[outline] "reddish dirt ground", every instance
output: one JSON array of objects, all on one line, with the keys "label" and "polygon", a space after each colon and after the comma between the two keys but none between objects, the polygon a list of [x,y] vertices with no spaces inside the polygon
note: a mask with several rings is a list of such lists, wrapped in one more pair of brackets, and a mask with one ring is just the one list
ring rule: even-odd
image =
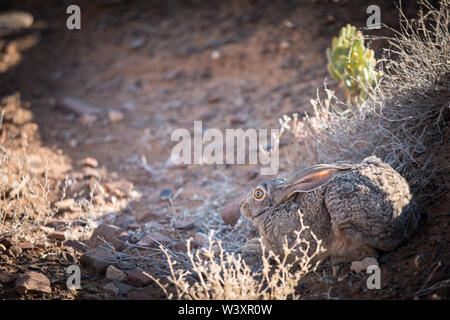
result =
[{"label": "reddish dirt ground", "polygon": [[[242,197],[247,189],[261,179],[255,166],[246,165],[170,167],[167,163],[174,143],[170,141],[170,133],[177,128],[186,128],[192,132],[194,120],[203,120],[203,128],[277,128],[281,115],[311,110],[310,101],[327,76],[325,50],[343,25],[350,23],[359,27],[365,25],[367,5],[378,4],[382,9],[382,22],[393,28],[398,28],[398,13],[391,1],[280,1],[275,3],[260,1],[232,1],[230,5],[215,1],[116,1],[77,1],[82,10],[82,30],[70,31],[65,28],[66,8],[61,1],[7,1],[0,9],[19,9],[29,11],[43,25],[42,30],[7,40],[18,43],[18,62],[1,75],[1,96],[20,91],[22,100],[30,103],[34,123],[39,125],[33,142],[60,155],[72,174],[82,171],[80,161],[87,157],[96,158],[100,164],[102,181],[112,181],[121,178],[131,182],[142,197],[130,200],[128,209],[117,209],[121,215],[130,216],[141,224],[153,221],[151,217],[139,215],[143,208],[185,217],[208,201],[215,201],[217,209]],[[349,265],[341,265],[334,277],[328,265],[301,281],[301,293],[307,299],[412,299],[416,297],[430,299],[449,299],[448,287],[425,291],[433,285],[450,277],[450,239],[447,232],[450,220],[450,200],[447,195],[448,173],[435,181],[436,190],[442,194],[440,203],[426,204],[420,228],[409,242],[399,249],[379,258],[382,279],[381,290],[366,290],[367,274],[350,272]],[[12,281],[6,282],[0,289],[0,298],[58,298],[93,299],[114,298],[102,291],[106,279],[89,268],[83,268],[84,288],[76,294],[64,288],[66,276],[63,269],[71,262],[56,261],[39,269],[51,278],[56,289],[49,295],[32,295],[19,297],[14,291]],[[49,247],[26,250],[21,258],[0,267],[12,274],[17,274],[40,261],[38,251],[53,251],[60,257],[65,251],[78,260],[84,249],[63,243]],[[93,123],[89,124],[60,106],[63,97],[76,97],[97,107],[102,112]],[[156,285],[119,295],[121,299],[163,298]],[[160,192],[168,188],[178,194],[172,207],[160,201]],[[173,231],[172,238],[181,241],[195,234],[190,231]],[[294,167],[288,156],[281,160],[281,174],[288,172]],[[449,163],[449,146],[442,145],[438,161]],[[111,110],[119,110],[124,118],[117,122],[110,122],[107,112]],[[378,58],[385,43],[375,42],[370,44]],[[410,2],[405,9],[408,16],[415,16],[417,8]],[[339,92],[336,82],[328,79],[328,87]],[[170,226],[174,219],[159,219],[160,223]],[[367,34],[382,35],[390,32],[371,30]],[[55,174],[54,181],[62,181],[65,173]],[[142,162],[142,155],[146,158],[147,167]],[[428,263],[416,263],[419,258]],[[220,225],[221,230],[231,227]]]}]

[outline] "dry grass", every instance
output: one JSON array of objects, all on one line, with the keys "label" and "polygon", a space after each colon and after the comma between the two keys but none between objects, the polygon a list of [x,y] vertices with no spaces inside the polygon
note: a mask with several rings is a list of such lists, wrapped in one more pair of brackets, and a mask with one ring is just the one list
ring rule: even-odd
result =
[{"label": "dry grass", "polygon": [[[296,148],[306,164],[333,162],[347,160],[358,162],[367,156],[375,154],[391,165],[409,181],[413,191],[417,193],[425,189],[435,173],[444,168],[431,167],[433,146],[441,142],[450,116],[450,36],[448,27],[450,20],[450,2],[441,0],[440,9],[433,9],[425,0],[417,20],[407,20],[401,11],[401,31],[396,33],[395,37],[389,39],[390,48],[386,50],[387,58],[382,68],[384,76],[382,80],[372,92],[370,98],[361,106],[350,105],[338,100],[332,92],[326,89],[326,98],[318,97],[312,103],[314,107],[313,115],[302,120],[298,119],[298,115],[281,119],[282,126],[293,134],[300,148]],[[347,110],[342,112],[336,110]]]},{"label": "dry grass", "polygon": [[35,235],[39,234],[36,230],[41,226],[45,225],[55,214],[56,210],[50,208],[50,202],[48,196],[50,191],[48,175],[47,177],[48,167],[44,177],[36,176],[28,166],[26,148],[25,146],[22,150],[16,150],[12,152],[3,147],[1,151],[2,153],[0,160],[0,236],[7,234],[21,237],[30,240]]},{"label": "dry grass", "polygon": [[[248,266],[240,254],[229,253],[224,251],[220,242],[214,241],[211,233],[209,247],[198,250],[194,253],[190,247],[190,240],[187,244],[188,248],[187,256],[189,260],[187,269],[185,263],[178,269],[178,263],[170,252],[162,246],[160,247],[166,256],[170,272],[167,280],[175,289],[177,299],[200,300],[240,300],[244,299],[249,300],[297,299],[301,297],[296,292],[297,285],[304,275],[311,271],[316,269],[319,263],[318,257],[324,250],[319,239],[311,232],[315,243],[310,243],[302,238],[302,233],[309,229],[309,226],[304,225],[303,220],[299,212],[302,229],[297,232],[297,241],[290,247],[285,241],[283,258],[270,251],[268,253],[261,242],[261,252],[254,252],[261,255],[261,268],[257,271]],[[169,299],[173,298],[174,294],[169,292],[168,284],[163,284],[160,280],[153,277],[154,281],[161,287]],[[311,253],[310,248],[315,248]]]}]

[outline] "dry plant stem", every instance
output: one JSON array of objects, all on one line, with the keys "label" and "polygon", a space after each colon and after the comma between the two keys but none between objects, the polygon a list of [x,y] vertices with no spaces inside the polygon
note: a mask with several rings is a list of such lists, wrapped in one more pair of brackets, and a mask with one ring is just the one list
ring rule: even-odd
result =
[{"label": "dry plant stem", "polygon": [[[169,299],[174,297],[168,291],[169,284],[173,285],[178,299],[192,299],[196,300],[213,299],[225,300],[230,299],[297,299],[301,297],[295,293],[298,283],[305,274],[315,269],[321,261],[312,262],[320,253],[324,252],[321,241],[313,234],[314,241],[317,243],[315,252],[308,254],[312,244],[302,238],[301,233],[310,228],[304,225],[302,217],[299,212],[302,228],[297,234],[297,241],[290,247],[286,241],[284,247],[284,254],[282,258],[276,255],[271,251],[267,253],[261,241],[262,251],[262,271],[255,272],[247,265],[240,255],[225,252],[220,241],[213,240],[213,231],[209,237],[209,247],[198,250],[194,253],[190,245],[190,239],[187,243],[187,256],[189,260],[189,267],[176,268],[177,262],[166,247],[159,247],[166,257],[170,273],[165,284],[161,280],[151,276],[164,292]],[[188,277],[196,281],[188,281]],[[270,261],[275,261],[274,265]]]}]

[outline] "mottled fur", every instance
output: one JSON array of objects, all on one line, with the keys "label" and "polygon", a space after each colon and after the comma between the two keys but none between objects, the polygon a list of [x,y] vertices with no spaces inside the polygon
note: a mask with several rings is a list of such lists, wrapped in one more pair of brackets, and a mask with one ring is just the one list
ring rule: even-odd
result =
[{"label": "mottled fur", "polygon": [[[244,216],[255,222],[258,227],[265,246],[281,256],[283,252],[282,245],[286,238],[291,245],[295,238],[295,232],[300,230],[299,211],[305,224],[311,229],[302,233],[302,238],[312,242],[311,230],[322,241],[326,251],[325,256],[330,256],[333,263],[357,260],[369,256],[376,256],[376,250],[390,251],[411,236],[419,221],[418,207],[409,190],[408,182],[391,167],[376,157],[369,157],[359,164],[342,166],[341,172],[329,174],[327,165],[317,166],[317,169],[303,172],[288,180],[277,179],[265,181],[254,189],[241,203],[241,211]],[[265,192],[263,200],[255,199],[253,192],[257,187]],[[315,182],[316,176],[320,176],[320,183]],[[335,168],[331,164],[329,168]],[[329,180],[324,179],[328,175]]]}]

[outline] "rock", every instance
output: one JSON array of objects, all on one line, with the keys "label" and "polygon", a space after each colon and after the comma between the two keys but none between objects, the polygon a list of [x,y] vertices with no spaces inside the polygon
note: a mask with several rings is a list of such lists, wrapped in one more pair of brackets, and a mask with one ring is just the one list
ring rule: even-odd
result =
[{"label": "rock", "polygon": [[81,162],[83,167],[84,166],[90,167],[94,168],[97,168],[99,165],[98,161],[94,158],[90,157],[86,157],[88,158],[84,158]]},{"label": "rock", "polygon": [[0,253],[2,253],[6,251],[7,250],[5,246],[2,244],[0,244]]},{"label": "rock", "polygon": [[177,80],[185,76],[185,73],[182,71],[184,70],[169,70],[165,72],[164,71],[163,78],[164,80],[170,82]]},{"label": "rock", "polygon": [[91,115],[98,115],[101,113],[101,109],[88,103],[72,97],[64,97],[66,98],[59,99],[56,103],[57,106],[68,111],[76,114],[80,116]]},{"label": "rock", "polygon": [[97,169],[90,167],[83,167],[82,169],[83,177],[84,179],[88,179],[92,178],[99,179],[101,178],[100,174]]},{"label": "rock", "polygon": [[120,260],[118,264],[118,267],[123,270],[130,270],[136,268],[136,264],[133,262],[124,260]]},{"label": "rock", "polygon": [[152,209],[140,208],[136,210],[134,210],[134,216],[137,221],[142,223],[143,222],[151,221],[152,222],[156,222],[151,220],[160,220],[164,218],[164,214],[160,213],[158,213],[155,211],[153,211],[157,209]]},{"label": "rock", "polygon": [[45,256],[45,260],[49,262],[60,262],[60,260],[58,256],[56,254],[52,253],[53,254],[49,254]]},{"label": "rock", "polygon": [[127,295],[130,291],[134,289],[134,286],[132,286],[128,284],[115,280],[111,282],[115,285],[113,286],[117,287],[119,290],[119,294]]},{"label": "rock", "polygon": [[17,276],[13,274],[7,272],[1,271],[0,272],[0,283],[8,284],[16,280]]},{"label": "rock", "polygon": [[125,241],[128,239],[129,235],[126,231],[116,226],[103,222],[94,230],[88,243],[90,247],[95,248],[104,245],[106,240],[107,244],[108,243],[113,245],[116,250],[120,250],[124,249],[125,245]]},{"label": "rock", "polygon": [[150,285],[152,282],[152,280],[150,276],[147,272],[139,268],[132,271],[128,274],[127,281],[131,284],[137,287],[142,287]]},{"label": "rock", "polygon": [[355,261],[351,263],[350,269],[351,271],[355,271],[357,273],[367,270],[368,267],[374,265],[378,266],[379,265],[378,260],[372,257],[367,257],[360,261]]},{"label": "rock", "polygon": [[47,236],[49,240],[50,239],[62,241],[66,240],[66,236],[64,231],[57,231],[52,233]]},{"label": "rock", "polygon": [[54,203],[54,207],[57,208],[58,208],[58,212],[74,211],[77,205],[74,199],[63,199],[65,200],[58,201]]},{"label": "rock", "polygon": [[214,60],[218,60],[221,56],[221,55],[220,51],[217,50],[213,50],[215,51],[212,51],[211,55],[211,59]]},{"label": "rock", "polygon": [[122,112],[115,110],[110,110],[108,113],[108,117],[111,123],[116,123],[122,121],[124,118],[124,116]]},{"label": "rock", "polygon": [[239,124],[243,124],[247,122],[249,118],[249,114],[240,112],[236,114],[231,117],[230,122],[233,125]]},{"label": "rock", "polygon": [[134,102],[130,101],[128,101],[124,103],[123,104],[121,108],[122,109],[128,111],[134,111],[136,110],[136,106]]},{"label": "rock", "polygon": [[121,215],[117,215],[114,220],[114,225],[118,226],[123,229],[129,229],[129,225],[136,222],[133,216],[132,216],[125,214],[119,214]]},{"label": "rock", "polygon": [[148,234],[141,239],[137,244],[142,246],[157,247],[161,244],[167,245],[172,242],[171,238],[158,232],[154,232],[149,234]]},{"label": "rock", "polygon": [[175,221],[174,226],[175,229],[182,230],[188,230],[192,229],[196,227],[195,222],[199,219],[197,218],[187,218],[183,219],[180,219]]},{"label": "rock", "polygon": [[129,47],[132,49],[136,49],[143,46],[145,44],[145,40],[141,38],[134,38],[136,39],[132,39],[129,43]]},{"label": "rock", "polygon": [[199,232],[194,235],[194,240],[198,245],[202,247],[206,247],[209,246],[209,240],[208,236],[203,233],[202,233]]},{"label": "rock", "polygon": [[[82,125],[91,126],[98,120],[97,116],[90,114],[85,114],[81,116],[80,115],[79,121]],[[71,146],[74,145],[76,146],[77,142],[74,138],[75,142],[74,144],[73,142]]]},{"label": "rock", "polygon": [[76,148],[78,144],[78,141],[76,139],[72,139],[68,141],[68,145],[73,148]]},{"label": "rock", "polygon": [[15,258],[19,257],[22,253],[23,252],[21,247],[17,245],[14,245],[9,248],[8,252],[11,257]]},{"label": "rock", "polygon": [[[177,252],[181,252],[185,253],[189,250],[187,250],[187,246],[186,243],[180,242],[178,243],[177,244],[173,246],[173,249]],[[192,242],[190,243],[192,244]],[[192,247],[192,245],[190,246]]]},{"label": "rock", "polygon": [[33,271],[28,271],[18,278],[15,283],[15,290],[18,294],[23,295],[31,293],[52,293],[50,280],[44,275],[40,273]]},{"label": "rock", "polygon": [[133,183],[123,179],[117,181],[106,183],[104,185],[107,191],[118,197],[124,197],[129,195],[133,189]]},{"label": "rock", "polygon": [[112,265],[111,265],[106,269],[106,273],[105,275],[107,280],[117,280],[121,281],[127,279],[127,278],[126,274],[122,271],[118,269]]},{"label": "rock", "polygon": [[116,295],[120,294],[119,293],[119,288],[118,288],[112,283],[107,283],[103,288],[104,290],[112,293]]},{"label": "rock", "polygon": [[131,230],[137,230],[141,228],[141,225],[135,222],[134,223],[130,223],[128,226],[128,229]]},{"label": "rock", "polygon": [[230,226],[234,226],[238,221],[240,217],[240,214],[239,201],[233,201],[220,210],[220,213],[224,222]]},{"label": "rock", "polygon": [[281,41],[283,42],[280,42],[279,47],[281,50],[285,50],[289,48],[290,46],[289,42],[285,41]]},{"label": "rock", "polygon": [[81,256],[80,261],[84,265],[92,267],[95,271],[99,273],[103,273],[107,268],[107,267],[111,265],[116,266],[117,264],[117,259],[113,255],[109,247],[103,246],[90,250]]},{"label": "rock", "polygon": [[18,246],[23,250],[31,250],[35,248],[35,247],[32,243],[28,242],[21,242],[23,243],[19,243]]},{"label": "rock", "polygon": [[160,192],[160,199],[163,200],[167,200],[172,199],[173,194],[171,189],[165,189]]}]

